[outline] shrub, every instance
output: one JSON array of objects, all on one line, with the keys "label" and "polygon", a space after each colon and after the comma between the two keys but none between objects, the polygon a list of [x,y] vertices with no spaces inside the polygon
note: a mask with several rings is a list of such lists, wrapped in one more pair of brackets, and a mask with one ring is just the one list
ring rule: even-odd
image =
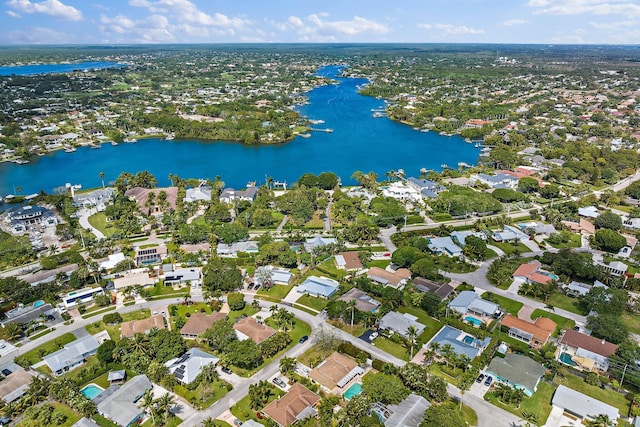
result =
[{"label": "shrub", "polygon": [[364,351],[359,349],[351,343],[347,342],[342,342],[338,347],[338,352],[346,354],[356,359],[360,363],[364,363],[366,360],[371,358],[370,353]]}]

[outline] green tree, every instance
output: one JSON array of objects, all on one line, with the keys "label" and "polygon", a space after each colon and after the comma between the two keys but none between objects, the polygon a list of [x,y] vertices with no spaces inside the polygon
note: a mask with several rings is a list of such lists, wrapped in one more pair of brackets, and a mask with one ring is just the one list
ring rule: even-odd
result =
[{"label": "green tree", "polygon": [[116,343],[111,340],[106,340],[98,347],[97,352],[97,358],[101,364],[106,366],[109,363],[113,362],[114,358],[113,353],[116,347]]},{"label": "green tree", "polygon": [[242,310],[245,306],[244,294],[237,292],[233,292],[228,294],[227,299],[228,304],[230,309],[233,311],[237,311]]},{"label": "green tree", "polygon": [[233,260],[221,258],[211,258],[203,269],[203,290],[212,294],[216,291],[222,291],[226,292],[238,289],[242,286],[242,273],[236,266]]},{"label": "green tree", "polygon": [[595,226],[600,229],[620,230],[622,227],[622,220],[620,216],[610,211],[605,211],[597,217],[594,221]]},{"label": "green tree", "polygon": [[626,245],[626,239],[617,232],[610,229],[604,228],[596,231],[593,240],[594,245],[600,249],[609,252],[616,253],[622,248]]},{"label": "green tree", "polygon": [[524,177],[518,180],[518,189],[523,192],[526,193],[532,193],[538,191],[540,187],[538,181],[534,178],[528,177]]},{"label": "green tree", "polygon": [[627,339],[629,331],[627,327],[619,316],[610,314],[599,314],[601,315],[588,317],[587,326],[591,329],[593,337],[602,338],[614,344],[618,344]]},{"label": "green tree", "polygon": [[237,336],[231,322],[225,320],[221,320],[216,322],[208,329],[203,333],[203,340],[209,345],[211,349],[218,351],[222,351],[228,347],[230,343],[237,340]]},{"label": "green tree", "polygon": [[433,405],[428,408],[424,415],[424,419],[420,426],[421,427],[465,427],[467,425],[461,412],[455,404],[445,404],[443,405]]},{"label": "green tree", "polygon": [[244,369],[252,369],[257,367],[262,361],[262,354],[259,347],[251,340],[246,340],[242,341],[234,341],[229,344],[224,351],[227,356],[229,361],[234,365]]},{"label": "green tree", "polygon": [[363,392],[372,399],[387,404],[399,404],[409,393],[408,389],[404,386],[402,382],[398,377],[381,373],[380,373],[366,375],[363,380]]},{"label": "green tree", "polygon": [[472,235],[465,238],[465,245],[463,249],[464,255],[473,260],[482,260],[485,258],[485,254],[487,247],[486,242],[482,238]]}]

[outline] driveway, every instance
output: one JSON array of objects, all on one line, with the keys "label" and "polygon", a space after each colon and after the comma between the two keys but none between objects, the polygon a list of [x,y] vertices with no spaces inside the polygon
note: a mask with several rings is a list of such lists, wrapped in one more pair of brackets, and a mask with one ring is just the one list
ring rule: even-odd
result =
[{"label": "driveway", "polygon": [[92,210],[83,209],[78,211],[79,217],[79,222],[81,226],[85,229],[91,231],[95,235],[97,239],[102,239],[106,237],[102,232],[95,228],[89,223],[88,219],[92,214]]}]

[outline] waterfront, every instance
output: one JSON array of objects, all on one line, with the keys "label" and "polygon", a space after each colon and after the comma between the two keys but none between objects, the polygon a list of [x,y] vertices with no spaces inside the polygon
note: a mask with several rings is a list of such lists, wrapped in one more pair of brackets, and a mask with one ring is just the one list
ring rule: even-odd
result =
[{"label": "waterfront", "polygon": [[83,70],[91,70],[111,68],[124,66],[125,65],[114,62],[92,61],[87,62],[73,63],[36,64],[13,66],[4,66],[0,67],[0,76],[21,75],[19,76],[42,74],[62,73]]},{"label": "waterfront", "polygon": [[268,176],[291,183],[307,172],[334,171],[347,185],[354,182],[349,178],[354,171],[374,171],[384,178],[385,172],[402,168],[409,175],[418,175],[421,168],[440,170],[443,163],[456,168],[459,161],[475,165],[480,150],[457,136],[447,137],[431,132],[419,132],[383,117],[374,119],[372,111],[384,108],[384,100],[358,95],[357,87],[367,83],[365,79],[337,78],[340,66],[327,66],[319,70],[318,74],[335,78],[339,83],[320,87],[309,92],[309,103],[299,107],[299,112],[313,120],[325,121],[312,126],[319,129],[333,128],[333,132],[313,132],[311,138],[298,137],[288,144],[251,146],[238,143],[177,140],[143,139],[136,144],[103,144],[101,149],[79,148],[74,154],[60,151],[31,159],[31,164],[0,163],[0,195],[13,194],[18,186],[24,195],[42,190],[49,192],[65,183],[80,184],[84,187],[100,186],[99,172],[105,172],[105,182],[113,181],[123,171],[134,172],[148,170],[157,177],[160,185],[167,185],[169,172],[184,177],[214,177],[218,174],[229,186],[242,187],[251,179],[263,184]]}]

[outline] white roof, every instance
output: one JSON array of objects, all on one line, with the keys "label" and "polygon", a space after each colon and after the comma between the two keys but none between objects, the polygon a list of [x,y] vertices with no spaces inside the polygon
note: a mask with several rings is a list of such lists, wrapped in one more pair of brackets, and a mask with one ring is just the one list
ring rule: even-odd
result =
[{"label": "white roof", "polygon": [[108,256],[108,260],[100,263],[100,268],[105,268],[103,269],[109,270],[113,268],[120,262],[125,260],[125,255],[121,252],[113,254],[112,254]]},{"label": "white roof", "polygon": [[176,376],[177,379],[183,383],[188,384],[194,381],[204,367],[218,362],[219,358],[196,348],[192,348],[182,356],[171,360],[164,364],[169,368],[169,372]]},{"label": "white roof", "polygon": [[569,411],[584,418],[595,418],[601,414],[605,414],[612,420],[616,420],[620,417],[618,409],[608,404],[560,384],[553,397],[552,405]]}]

